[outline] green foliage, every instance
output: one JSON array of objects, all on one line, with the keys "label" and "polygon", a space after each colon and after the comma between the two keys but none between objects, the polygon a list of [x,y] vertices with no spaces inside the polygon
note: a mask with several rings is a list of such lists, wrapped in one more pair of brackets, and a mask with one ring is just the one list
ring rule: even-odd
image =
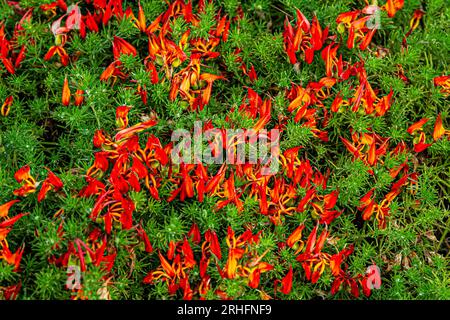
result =
[{"label": "green foliage", "polygon": [[[372,299],[449,299],[449,237],[450,140],[443,138],[421,153],[409,152],[404,158],[387,156],[369,171],[366,165],[346,150],[339,137],[350,139],[350,128],[359,133],[373,131],[388,139],[391,147],[404,140],[412,148],[414,139],[405,131],[411,124],[425,117],[431,119],[425,126],[429,140],[437,114],[442,113],[445,128],[450,128],[447,97],[432,84],[435,77],[449,74],[449,38],[447,34],[450,8],[444,0],[427,0],[423,21],[407,40],[409,49],[402,50],[401,45],[414,10],[421,8],[421,1],[405,1],[405,7],[392,20],[383,15],[381,28],[368,51],[348,50],[343,44],[339,50],[350,61],[364,60],[369,82],[383,96],[393,91],[393,105],[383,118],[347,110],[332,114],[324,129],[328,132],[329,142],[319,141],[311,129],[296,123],[287,108],[289,103],[285,93],[294,83],[303,87],[324,77],[324,63],[317,52],[312,64],[291,65],[283,47],[283,24],[285,16],[292,22],[298,7],[310,21],[315,14],[323,27],[329,26],[333,33],[337,29],[336,18],[342,12],[363,8],[365,1],[256,0],[252,1],[221,0],[207,3],[196,27],[179,18],[173,21],[171,40],[177,43],[186,30],[191,29],[190,39],[210,37],[210,31],[215,28],[219,9],[230,18],[238,17],[241,4],[244,14],[238,23],[231,23],[229,39],[218,46],[219,57],[211,61],[205,69],[209,73],[226,75],[226,80],[214,82],[211,100],[201,111],[191,111],[183,98],[169,99],[171,84],[167,79],[153,84],[143,61],[147,54],[148,36],[137,29],[131,19],[114,20],[98,32],[88,32],[84,39],[75,31],[65,48],[73,59],[68,66],[62,66],[58,56],[44,62],[44,56],[55,40],[50,30],[50,13],[36,12],[18,39],[20,44],[27,44],[27,53],[21,67],[11,76],[0,63],[0,105],[11,94],[14,98],[9,116],[0,116],[0,205],[12,199],[12,192],[20,186],[14,179],[14,172],[27,163],[40,184],[44,181],[48,167],[64,181],[64,188],[40,203],[33,197],[24,198],[14,208],[14,213],[31,212],[16,224],[7,241],[14,250],[26,244],[20,272],[13,272],[14,267],[0,260],[0,288],[23,281],[19,299],[70,299],[72,292],[64,288],[67,278],[66,270],[48,262],[68,251],[68,241],[86,238],[94,227],[103,228],[103,221],[93,221],[89,218],[95,199],[75,196],[85,185],[84,176],[94,160],[92,138],[98,128],[114,135],[116,106],[132,106],[129,116],[131,124],[142,122],[155,112],[159,122],[150,132],[167,144],[172,130],[179,128],[192,128],[194,122],[211,120],[216,127],[251,128],[256,121],[241,114],[238,110],[250,87],[264,99],[272,99],[272,126],[283,116],[290,117],[281,140],[281,152],[302,145],[299,157],[308,156],[314,168],[324,174],[331,169],[326,191],[339,190],[337,206],[343,212],[330,227],[333,237],[326,245],[338,251],[353,243],[356,250],[349,259],[349,272],[362,275],[373,261],[382,269],[382,289],[373,291]],[[261,274],[261,286],[271,295],[273,291],[273,278],[280,280],[287,274],[289,264],[294,266],[294,286],[290,295],[276,294],[283,299],[350,298],[350,293],[344,290],[333,296],[329,291],[333,276],[327,271],[315,285],[305,280],[305,273],[291,249],[277,247],[300,224],[308,220],[307,234],[312,231],[311,210],[283,216],[281,225],[274,226],[268,217],[260,214],[259,203],[252,197],[242,198],[244,209],[241,213],[232,202],[216,211],[217,198],[206,196],[202,203],[192,200],[166,202],[173,190],[170,183],[164,183],[159,190],[160,202],[144,192],[135,192],[130,195],[136,207],[133,220],[141,224],[151,240],[154,252],[149,255],[132,231],[114,228],[108,239],[118,250],[113,270],[114,278],[105,286],[106,271],[91,264],[83,275],[84,296],[90,299],[105,298],[107,292],[112,299],[171,299],[166,283],[142,284],[145,274],[161,265],[156,252],[166,252],[171,241],[182,241],[195,221],[202,233],[208,229],[216,231],[224,249],[228,225],[239,235],[249,226],[262,231],[261,239],[255,250],[261,255],[268,249],[267,261],[275,266],[271,277]],[[418,173],[418,181],[392,203],[387,228],[379,231],[375,220],[363,221],[358,207],[363,196],[373,188],[378,196],[387,194],[394,180],[389,172],[407,159],[412,171]],[[113,60],[112,43],[114,36],[122,37],[138,48],[138,55],[121,55],[119,60],[128,78],[99,81],[101,74]],[[248,287],[244,279],[222,279],[214,269],[212,286],[237,299],[260,299],[260,292]],[[72,94],[78,89],[84,90],[84,102],[81,106],[61,104],[61,89],[67,76]],[[148,25],[167,9],[166,0],[141,1]],[[3,0],[0,4],[0,21],[4,21],[9,38],[19,17]],[[339,83],[331,90],[349,99],[353,82]],[[253,83],[242,72],[241,63],[255,67],[258,79]],[[52,1],[20,1],[22,8],[36,7]],[[148,103],[144,104],[136,90],[138,85],[147,88]],[[374,56],[378,47],[389,50],[385,57]],[[400,64],[408,81],[398,78]],[[137,3],[127,1],[137,17]],[[235,51],[241,48],[242,63],[237,61]],[[164,78],[165,70],[158,65],[160,79]],[[64,210],[59,220],[53,216],[60,209]],[[205,298],[217,298],[211,289]],[[202,254],[197,244],[194,250],[196,256]],[[192,278],[200,280],[198,267]],[[176,68],[178,72],[187,65],[187,61]],[[304,196],[306,190],[298,189],[298,196]],[[324,108],[329,108],[333,99],[328,99]],[[63,220],[63,238],[58,229]],[[325,117],[322,110],[317,110],[321,120]]]}]

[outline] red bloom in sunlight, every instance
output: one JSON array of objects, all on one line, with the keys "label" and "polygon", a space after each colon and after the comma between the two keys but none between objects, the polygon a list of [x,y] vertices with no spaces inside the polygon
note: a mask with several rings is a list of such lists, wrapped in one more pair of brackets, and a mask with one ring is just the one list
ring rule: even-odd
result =
[{"label": "red bloom in sunlight", "polygon": [[1,56],[0,55],[0,60],[3,64],[5,68],[9,73],[14,74],[15,74],[15,70],[14,66],[9,58],[8,58]]},{"label": "red bloom in sunlight", "polygon": [[119,60],[120,56],[123,55],[131,55],[135,56],[137,55],[137,51],[135,47],[122,38],[115,36],[114,35],[113,44],[113,53],[115,60]]},{"label": "red bloom in sunlight", "polygon": [[188,237],[191,237],[192,242],[196,244],[199,244],[201,240],[201,235],[198,227],[197,224],[193,223],[190,230],[188,234]]},{"label": "red bloom in sunlight", "polygon": [[8,247],[8,243],[6,239],[7,236],[16,222],[24,216],[28,215],[28,213],[21,213],[11,218],[4,220],[0,223],[0,247]]},{"label": "red bloom in sunlight", "polygon": [[40,202],[46,198],[47,193],[51,190],[55,191],[55,192],[59,190],[63,187],[63,183],[60,178],[55,175],[54,173],[49,170],[47,178],[44,181],[38,195],[38,202]]},{"label": "red bloom in sunlight", "polygon": [[304,243],[302,240],[302,233],[305,227],[303,224],[302,224],[293,231],[291,235],[287,238],[286,243],[289,247],[295,249],[297,254],[302,251],[304,247]]},{"label": "red bloom in sunlight", "polygon": [[293,269],[291,265],[289,269],[289,270],[285,277],[281,280],[281,292],[286,295],[290,293],[292,289],[293,275]]},{"label": "red bloom in sunlight", "polygon": [[116,108],[116,124],[119,130],[122,130],[128,127],[128,113],[131,108],[127,106],[120,106]]},{"label": "red bloom in sunlight", "polygon": [[219,242],[217,235],[214,231],[210,230],[208,230],[205,234],[205,239],[209,244],[209,249],[210,247],[212,253],[220,260],[221,260],[222,256],[221,250]]},{"label": "red bloom in sunlight", "polygon": [[24,216],[28,215],[28,213],[22,213],[10,218],[5,220],[1,222],[0,223],[0,229],[9,228],[11,228],[18,220]]},{"label": "red bloom in sunlight", "polygon": [[440,76],[433,78],[434,86],[438,87],[437,86],[441,87],[441,92],[446,95],[450,95],[450,76],[448,75],[444,75],[446,76]]},{"label": "red bloom in sunlight", "polygon": [[387,0],[387,1],[384,7],[387,12],[389,17],[394,17],[397,11],[403,8],[404,4],[404,0]]},{"label": "red bloom in sunlight", "polygon": [[347,26],[348,27],[350,27],[352,21],[353,22],[361,13],[361,11],[360,10],[356,10],[354,11],[346,12],[339,14],[337,18],[336,19],[336,23],[340,24],[341,23]]},{"label": "red bloom in sunlight", "polygon": [[325,63],[327,77],[331,77],[332,75],[332,70],[333,66],[337,66],[337,51],[339,47],[339,45],[335,45],[335,47],[333,43],[325,47],[322,51],[321,56]]},{"label": "red bloom in sunlight", "polygon": [[157,124],[157,120],[149,120],[142,123],[139,123],[131,127],[126,128],[118,132],[115,136],[115,140],[118,141],[124,139],[129,138],[134,135],[134,134],[145,130]]},{"label": "red bloom in sunlight", "polygon": [[77,106],[81,106],[83,104],[84,100],[84,91],[80,89],[77,89],[75,95],[74,94],[75,101],[75,105]]},{"label": "red bloom in sunlight", "polygon": [[250,71],[248,71],[248,76],[251,82],[253,82],[257,80],[258,78],[257,74],[253,65],[252,65],[250,69]]},{"label": "red bloom in sunlight", "polygon": [[143,9],[139,0],[138,5],[138,18],[136,19],[133,14],[132,18],[135,22],[136,27],[142,32],[147,32],[146,19]]},{"label": "red bloom in sunlight", "polygon": [[291,64],[297,64],[297,58],[296,53],[301,50],[302,56],[307,63],[311,64],[314,58],[314,52],[320,50],[327,38],[334,38],[332,37],[328,37],[328,27],[323,31],[316,17],[313,17],[311,24],[301,12],[297,9],[296,13],[297,21],[295,28],[292,26],[287,17],[284,24],[284,30],[283,34],[284,42],[284,48],[289,58]]},{"label": "red bloom in sunlight", "polygon": [[436,141],[440,139],[443,135],[447,135],[450,140],[450,130],[446,130],[443,126],[441,114],[439,114],[436,119],[435,125],[434,126],[433,137],[434,141]]},{"label": "red bloom in sunlight", "polygon": [[429,119],[428,118],[424,118],[422,119],[408,127],[407,131],[409,134],[413,134],[415,131],[420,130],[421,130],[424,124],[428,122]]},{"label": "red bloom in sunlight", "polygon": [[219,192],[214,195],[216,195],[222,198],[226,198],[226,200],[222,200],[218,201],[216,205],[216,209],[219,210],[224,207],[230,203],[234,203],[240,213],[243,209],[243,204],[241,200],[239,199],[239,195],[236,190],[235,187],[234,179],[234,175],[231,175],[229,179],[224,182],[224,188],[223,192]]},{"label": "red bloom in sunlight", "polygon": [[14,190],[13,194],[17,196],[25,196],[29,194],[34,193],[36,190],[37,184],[35,180],[30,174],[30,168],[27,164],[21,168],[15,173],[14,177],[18,183],[20,183],[23,185],[18,189]]},{"label": "red bloom in sunlight", "polygon": [[136,228],[138,235],[144,243],[145,249],[145,250],[147,253],[151,253],[153,252],[153,248],[151,244],[147,234],[141,225],[140,225]]},{"label": "red bloom in sunlight", "polygon": [[14,204],[20,202],[19,200],[12,200],[2,205],[0,205],[0,218],[3,217],[7,217],[10,209]]},{"label": "red bloom in sunlight", "polygon": [[12,271],[16,272],[19,271],[21,259],[24,251],[24,245],[20,248],[14,253],[11,252],[9,248],[6,246],[1,250],[0,251],[0,260],[2,259],[7,263],[11,265],[14,265],[14,270]]},{"label": "red bloom in sunlight", "polygon": [[117,68],[121,65],[121,62],[119,61],[114,61],[104,70],[100,76],[100,80],[102,81],[106,81],[110,78],[114,76],[116,76],[123,77],[123,73]]},{"label": "red bloom in sunlight", "polygon": [[208,104],[210,99],[212,88],[213,82],[220,79],[226,79],[222,76],[206,73],[200,75],[200,80],[206,81],[207,85],[205,89],[203,89],[202,98],[202,106],[204,106]]},{"label": "red bloom in sunlight", "polygon": [[169,250],[167,254],[167,259],[160,253],[158,253],[160,261],[160,265],[156,270],[149,272],[142,282],[149,284],[156,282],[154,281],[162,280],[167,283],[169,294],[174,295],[179,288],[183,290],[183,299],[192,299],[193,291],[190,287],[189,280],[189,273],[196,264],[189,242],[186,239],[182,242],[175,243],[171,242]]},{"label": "red bloom in sunlight", "polygon": [[342,250],[338,253],[331,256],[330,261],[330,267],[331,271],[334,276],[338,276],[342,271],[341,265],[346,258],[353,253],[354,247],[355,246],[351,245],[349,247]]},{"label": "red bloom in sunlight", "polygon": [[321,251],[329,234],[328,230],[323,230],[318,239],[317,238],[317,233],[318,225],[316,225],[309,236],[305,248],[305,252],[297,256],[296,260],[301,262],[306,274],[306,278],[312,282],[312,283],[316,283],[325,269],[325,268],[329,263],[330,255]]},{"label": "red bloom in sunlight", "polygon": [[70,102],[71,92],[68,83],[68,81],[67,77],[65,77],[63,86],[62,95],[62,104],[65,106],[69,106]]},{"label": "red bloom in sunlight", "polygon": [[52,46],[49,50],[44,57],[44,61],[48,61],[56,54],[60,57],[61,61],[61,63],[65,66],[67,66],[69,62],[69,57],[65,49],[61,46]]},{"label": "red bloom in sunlight", "polygon": [[423,151],[427,149],[428,147],[432,145],[433,144],[427,144],[426,141],[426,137],[424,132],[421,132],[418,137],[418,138],[415,139],[414,146],[414,151],[418,153]]}]

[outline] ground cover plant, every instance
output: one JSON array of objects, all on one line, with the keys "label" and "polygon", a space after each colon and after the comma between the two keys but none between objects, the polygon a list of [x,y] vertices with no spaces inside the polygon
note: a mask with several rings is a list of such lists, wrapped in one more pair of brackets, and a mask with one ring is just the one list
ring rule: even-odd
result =
[{"label": "ground cover plant", "polygon": [[[0,1],[0,299],[450,299],[449,247],[450,125],[449,111],[450,73],[448,65],[450,8],[445,0],[314,1],[298,0],[201,0],[197,1],[127,0]],[[225,161],[223,155],[235,156],[242,144],[244,155],[250,156],[252,144],[241,137],[250,130],[272,157],[251,162]],[[203,153],[223,161],[199,161],[195,146],[198,136]],[[174,132],[193,138],[174,141]]]}]

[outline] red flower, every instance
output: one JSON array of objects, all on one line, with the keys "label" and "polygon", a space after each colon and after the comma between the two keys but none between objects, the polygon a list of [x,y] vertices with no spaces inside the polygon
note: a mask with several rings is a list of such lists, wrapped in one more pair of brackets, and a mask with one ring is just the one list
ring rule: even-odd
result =
[{"label": "red flower", "polygon": [[47,177],[42,184],[42,186],[38,195],[38,202],[40,202],[45,199],[47,194],[50,190],[54,190],[55,192],[59,190],[63,187],[63,183],[60,178],[55,175],[52,171],[48,170],[48,175]]},{"label": "red flower", "polygon": [[30,174],[30,167],[27,165],[25,165],[16,172],[14,176],[16,180],[18,183],[22,183],[22,186],[18,189],[14,190],[13,194],[17,196],[25,196],[27,195],[35,192],[37,184],[35,180]]},{"label": "red flower", "polygon": [[64,82],[62,93],[62,103],[64,106],[68,106],[70,103],[71,92],[68,84],[68,80],[67,77],[65,77]]},{"label": "red flower", "polygon": [[293,269],[291,265],[289,269],[289,270],[285,277],[281,280],[281,292],[286,295],[290,293],[292,289],[293,273]]},{"label": "red flower", "polygon": [[61,46],[52,46],[49,50],[44,57],[45,62],[46,61],[48,61],[56,54],[60,56],[61,62],[64,66],[67,66],[69,62],[69,57],[65,49]]},{"label": "red flower", "polygon": [[428,122],[429,119],[428,118],[424,118],[422,119],[408,127],[407,132],[412,135],[415,131],[420,130],[421,130],[424,124]]},{"label": "red flower", "polygon": [[19,200],[12,200],[2,205],[0,205],[0,218],[3,217],[7,217],[10,209],[14,204],[20,202]]},{"label": "red flower", "polygon": [[387,0],[387,1],[384,7],[387,12],[389,17],[394,17],[397,11],[403,8],[404,4],[404,0]]}]

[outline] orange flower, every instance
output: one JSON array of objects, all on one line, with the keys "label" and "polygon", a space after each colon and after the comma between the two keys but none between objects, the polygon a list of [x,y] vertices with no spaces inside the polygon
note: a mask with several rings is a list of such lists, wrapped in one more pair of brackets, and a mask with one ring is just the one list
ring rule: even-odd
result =
[{"label": "orange flower", "polygon": [[414,139],[414,151],[418,153],[423,151],[433,144],[427,144],[426,141],[426,137],[424,132],[420,132],[420,133],[419,137]]},{"label": "orange flower", "polygon": [[17,182],[22,184],[21,188],[17,189],[13,191],[13,194],[17,196],[25,196],[36,191],[37,184],[35,180],[30,174],[30,167],[27,165],[25,165],[16,172],[14,176]]},{"label": "orange flower", "polygon": [[209,248],[214,255],[220,260],[221,260],[222,256],[221,249],[217,235],[213,230],[208,230],[205,234],[205,241],[202,245],[202,251],[203,251]]},{"label": "orange flower", "polygon": [[83,104],[84,100],[84,91],[80,89],[77,89],[75,95],[75,105],[77,106],[81,106]]},{"label": "orange flower", "polygon": [[14,267],[13,271],[15,272],[19,271],[20,266],[20,262],[24,251],[24,244],[22,247],[18,249],[15,253],[12,253],[8,247],[6,246],[1,250],[0,251],[0,259],[4,259],[8,264],[13,265],[14,265]]},{"label": "orange flower", "polygon": [[447,135],[450,139],[450,130],[446,130],[443,126],[441,114],[439,114],[436,119],[436,120],[433,133],[433,137],[434,141],[436,141],[442,137],[443,135]]},{"label": "orange flower", "polygon": [[412,135],[415,131],[420,130],[422,130],[423,125],[428,122],[429,119],[427,118],[423,118],[409,127],[408,126],[407,132]]},{"label": "orange flower", "polygon": [[352,22],[361,14],[361,11],[359,10],[354,10],[356,11],[352,11],[346,12],[339,14],[337,18],[336,19],[336,23],[341,24],[341,23],[345,25],[345,26],[349,28]]},{"label": "orange flower", "polygon": [[70,103],[71,93],[68,83],[68,81],[67,77],[65,77],[63,86],[62,95],[62,104],[65,106],[69,106]]},{"label": "orange flower", "polygon": [[301,241],[302,235],[302,231],[304,230],[305,226],[302,224],[293,231],[286,241],[286,243],[289,247],[293,248],[299,241],[301,242],[300,245],[296,247],[298,247],[297,251],[300,252],[303,248],[304,244],[303,241]]},{"label": "orange flower", "polygon": [[0,112],[2,116],[8,116],[8,115],[10,111],[11,106],[13,102],[13,96],[11,95],[7,97],[2,105]]},{"label": "orange flower", "polygon": [[135,134],[136,133],[146,130],[146,129],[156,125],[158,121],[154,120],[149,120],[142,123],[139,123],[131,127],[127,128],[124,129],[118,132],[115,136],[115,140],[118,141],[129,138]]},{"label": "orange flower", "polygon": [[121,76],[123,75],[118,68],[121,64],[121,62],[119,61],[114,61],[103,71],[100,77],[101,82],[102,81],[105,81],[109,79],[110,77],[115,76]]},{"label": "orange flower", "polygon": [[52,171],[48,170],[48,175],[46,179],[44,181],[38,195],[38,202],[40,202],[46,198],[47,193],[51,190],[57,191],[61,189],[63,187],[63,183],[60,178],[55,175]]},{"label": "orange flower", "polygon": [[115,36],[114,35],[113,44],[113,53],[115,60],[119,60],[120,56],[123,55],[131,55],[135,56],[137,55],[137,51],[135,47],[122,38]]},{"label": "orange flower", "polygon": [[11,61],[10,59],[0,55],[0,60],[3,64],[5,68],[9,73],[14,74],[15,74],[15,70],[14,66]]},{"label": "orange flower", "polygon": [[293,273],[293,269],[291,265],[289,269],[289,270],[285,277],[281,280],[281,292],[286,295],[290,293],[292,289]]},{"label": "orange flower", "polygon": [[15,223],[24,216],[28,215],[28,213],[22,213],[13,217],[0,222],[0,244],[4,247],[8,247],[8,244],[6,240],[6,237]]},{"label": "orange flower", "polygon": [[58,54],[60,56],[61,62],[64,66],[67,66],[69,62],[69,57],[67,53],[63,47],[61,46],[52,46],[49,50],[44,57],[45,62],[46,61],[48,61],[56,54]]},{"label": "orange flower", "polygon": [[138,3],[138,16],[137,20],[133,15],[133,20],[135,20],[135,25],[141,32],[145,32],[147,31],[146,22],[146,18],[142,7],[140,1]]},{"label": "orange flower", "polygon": [[12,200],[2,205],[0,205],[0,217],[7,217],[10,209],[14,204],[20,202],[19,200]]},{"label": "orange flower", "polygon": [[384,7],[383,7],[387,12],[389,17],[394,17],[397,11],[403,8],[404,4],[404,0],[387,0],[387,1]]},{"label": "orange flower", "polygon": [[337,51],[339,47],[339,45],[335,45],[335,47],[333,43],[325,47],[322,51],[321,56],[325,63],[326,69],[326,73],[327,77],[331,77],[332,75],[332,70],[333,66],[337,66]]},{"label": "orange flower", "polygon": [[225,198],[228,200],[221,200],[217,202],[216,206],[216,210],[219,210],[224,207],[230,203],[234,203],[238,210],[238,212],[242,212],[243,208],[243,204],[241,200],[239,198],[240,195],[236,192],[234,180],[234,175],[231,175],[229,179],[224,182],[223,187],[223,192],[217,192],[215,195],[221,198]]},{"label": "orange flower", "polygon": [[220,79],[226,79],[222,76],[206,73],[200,75],[200,80],[204,80],[207,84],[206,88],[203,89],[202,98],[202,106],[204,106],[208,104],[210,99],[212,88],[213,82]]},{"label": "orange flower", "polygon": [[446,95],[450,95],[450,76],[448,75],[444,76],[439,76],[434,78],[434,86],[440,86],[441,88],[441,92]]},{"label": "orange flower", "polygon": [[425,14],[425,12],[424,11],[420,9],[416,9],[413,14],[413,16],[410,21],[410,31],[407,33],[410,33],[415,30],[418,26],[420,21]]},{"label": "orange flower", "polygon": [[127,106],[120,106],[116,108],[116,124],[119,130],[121,130],[125,129],[128,125],[128,113],[131,108]]},{"label": "orange flower", "polygon": [[316,283],[325,269],[325,268],[329,263],[330,255],[321,251],[329,234],[328,230],[323,230],[321,234],[317,240],[316,238],[317,234],[318,224],[317,224],[312,231],[308,238],[306,245],[305,252],[297,256],[296,260],[301,262],[306,274],[306,278],[312,282],[312,283]]}]

